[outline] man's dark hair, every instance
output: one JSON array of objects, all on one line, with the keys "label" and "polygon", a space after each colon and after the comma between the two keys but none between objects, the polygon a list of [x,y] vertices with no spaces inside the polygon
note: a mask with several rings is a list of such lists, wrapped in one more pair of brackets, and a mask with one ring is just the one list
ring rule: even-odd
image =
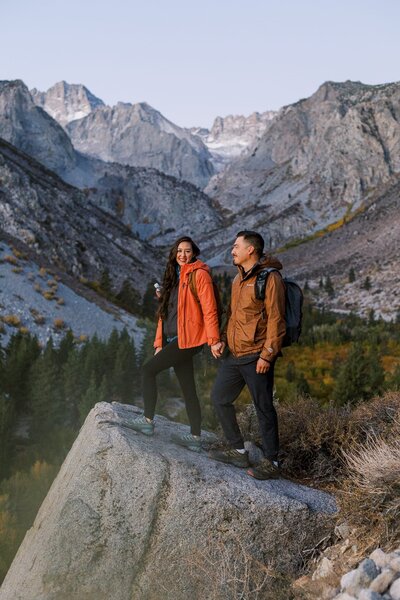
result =
[{"label": "man's dark hair", "polygon": [[238,233],[236,237],[243,237],[249,244],[253,246],[256,253],[259,258],[262,256],[264,248],[264,240],[262,236],[258,233],[254,231],[247,230],[243,230]]}]

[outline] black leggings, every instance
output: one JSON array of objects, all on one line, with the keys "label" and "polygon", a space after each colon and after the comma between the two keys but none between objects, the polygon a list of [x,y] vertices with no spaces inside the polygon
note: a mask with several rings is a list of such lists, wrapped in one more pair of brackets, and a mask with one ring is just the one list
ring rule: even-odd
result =
[{"label": "black leggings", "polygon": [[143,369],[143,383],[144,413],[147,418],[153,419],[154,415],[157,398],[157,388],[156,377],[158,373],[168,368],[173,367],[181,387],[185,403],[192,435],[200,435],[201,429],[201,411],[195,385],[193,365],[193,356],[200,351],[201,347],[182,349],[178,349],[178,340],[176,339],[169,343],[160,351],[144,364]]}]

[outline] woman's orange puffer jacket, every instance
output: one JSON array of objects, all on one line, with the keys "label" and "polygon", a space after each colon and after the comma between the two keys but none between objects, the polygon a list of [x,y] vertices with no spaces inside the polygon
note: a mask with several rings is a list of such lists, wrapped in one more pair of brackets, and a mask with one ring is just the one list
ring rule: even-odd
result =
[{"label": "woman's orange puffer jacket", "polygon": [[[177,319],[178,341],[178,347],[182,349],[196,347],[206,343],[210,346],[220,341],[220,337],[217,306],[209,266],[199,260],[182,266],[180,272]],[[159,318],[154,344],[155,348],[162,347],[162,320]],[[189,274],[196,270],[196,288],[199,300],[198,302],[189,287]]]}]

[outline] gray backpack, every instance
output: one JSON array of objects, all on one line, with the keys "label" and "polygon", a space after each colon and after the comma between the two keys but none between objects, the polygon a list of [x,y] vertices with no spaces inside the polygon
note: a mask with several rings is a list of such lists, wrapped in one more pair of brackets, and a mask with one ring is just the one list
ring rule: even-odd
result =
[{"label": "gray backpack", "polygon": [[[293,280],[284,277],[283,280],[285,287],[285,297],[286,301],[285,310],[286,334],[282,346],[285,347],[289,346],[293,343],[298,342],[301,333],[302,323],[303,292],[299,285]],[[269,273],[275,271],[280,274],[279,270],[274,268],[265,268],[257,274],[255,289],[255,294],[257,299],[264,300],[265,296],[266,285]]]}]

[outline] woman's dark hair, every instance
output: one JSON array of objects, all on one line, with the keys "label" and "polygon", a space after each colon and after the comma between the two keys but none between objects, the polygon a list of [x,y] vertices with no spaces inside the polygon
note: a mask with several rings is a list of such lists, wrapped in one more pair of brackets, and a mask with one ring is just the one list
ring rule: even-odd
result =
[{"label": "woman's dark hair", "polygon": [[160,304],[158,311],[158,316],[165,320],[168,314],[168,304],[172,288],[178,283],[178,276],[176,267],[177,263],[176,258],[179,245],[183,242],[187,242],[191,244],[193,252],[193,261],[197,258],[200,253],[200,249],[190,237],[186,236],[182,236],[175,242],[170,251],[163,279],[162,286],[161,296],[159,300]]}]

